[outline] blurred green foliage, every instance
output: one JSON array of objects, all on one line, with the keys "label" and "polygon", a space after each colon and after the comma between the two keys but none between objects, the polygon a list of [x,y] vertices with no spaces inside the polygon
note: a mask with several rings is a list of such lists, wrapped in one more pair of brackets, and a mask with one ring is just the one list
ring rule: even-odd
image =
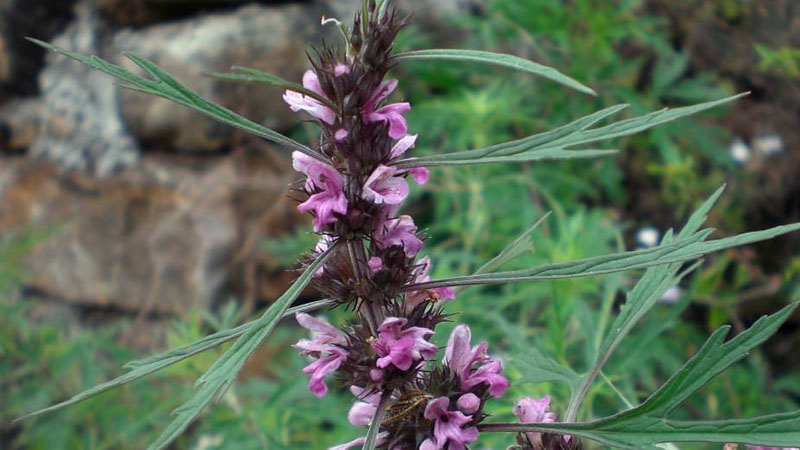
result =
[{"label": "blurred green foliage", "polygon": [[[700,102],[728,95],[734,90],[712,73],[692,73],[687,58],[668,41],[665,22],[642,13],[639,0],[592,1],[498,0],[490,2],[485,17],[461,17],[457,22],[465,31],[460,47],[506,51],[552,66],[594,88],[600,95],[592,99],[548,82],[479,66],[410,64],[397,69],[405,95],[414,106],[409,118],[412,132],[420,134],[419,152],[446,152],[485,146],[555,127],[608,105],[629,102],[631,116],[667,106]],[[569,260],[621,250],[636,223],[620,223],[625,205],[641,192],[626,190],[626,170],[637,170],[676,224],[735,168],[727,153],[725,132],[714,124],[714,113],[668,125],[622,142],[623,156],[587,161],[432,169],[432,183],[415,190],[409,208],[430,236],[428,247],[434,262],[434,278],[462,274],[475,270],[549,210],[555,213],[531,238],[533,250],[510,264],[509,268]],[[155,437],[171,410],[189,397],[193,382],[222,350],[196,356],[167,371],[57,413],[12,425],[12,418],[60,400],[121,372],[120,364],[138,356],[114,342],[117,325],[74,329],[62,322],[37,320],[35,308],[16,288],[24,278],[19,260],[35,241],[35,237],[17,238],[0,243],[0,393],[2,437],[12,448],[69,449],[142,448]],[[524,358],[532,347],[579,372],[586,369],[598,350],[603,330],[610,324],[621,295],[634,284],[636,273],[565,281],[465,289],[449,307],[459,321],[471,325],[474,337],[491,341],[491,350],[503,357],[513,388],[489,411],[499,420],[512,420],[511,406],[520,396],[553,394],[555,409],[562,414],[568,394],[564,385],[525,383]],[[300,373],[305,361],[287,348],[303,334],[294,327],[283,325],[259,351],[220,407],[214,408],[175,444],[175,448],[212,449],[320,449],[364,434],[345,420],[352,396],[345,392],[318,399],[306,391],[307,377]],[[588,396],[580,416],[586,418],[611,414],[645,398],[688,358],[718,324],[736,322],[739,293],[752,287],[752,274],[734,258],[725,255],[714,259],[684,285],[677,303],[657,306],[614,356]],[[772,377],[766,357],[757,354],[717,378],[679,412],[685,417],[710,419],[744,417],[798,408],[798,375]],[[196,310],[170,328],[168,347],[189,343],[209,333],[242,322],[234,302],[213,313]],[[303,230],[265,244],[287,266],[316,240]],[[793,71],[793,52],[760,48],[763,70]],[[782,289],[799,296],[800,257],[785,270]],[[485,435],[474,448],[504,448],[514,440],[511,436]],[[426,45],[426,36],[413,29],[400,37],[400,48]],[[686,316],[692,301],[709,312],[705,318]],[[325,313],[334,322],[342,323],[349,316],[344,310]],[[443,346],[452,325],[444,323],[436,339]],[[742,223],[741,211],[728,209],[731,223]]]}]

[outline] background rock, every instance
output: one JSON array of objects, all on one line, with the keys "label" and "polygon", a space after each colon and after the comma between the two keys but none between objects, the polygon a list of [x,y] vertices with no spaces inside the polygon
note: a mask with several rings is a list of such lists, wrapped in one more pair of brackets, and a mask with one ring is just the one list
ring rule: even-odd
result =
[{"label": "background rock", "polygon": [[[115,35],[109,53],[122,65],[134,69],[135,65],[120,55],[124,51],[130,51],[152,60],[187,86],[204,96],[273,129],[286,129],[296,124],[297,119],[281,99],[282,90],[262,85],[221,81],[204,75],[210,72],[228,71],[233,64],[252,67],[292,80],[299,79],[306,64],[305,59],[306,42],[318,33],[319,23],[307,18],[320,16],[299,5],[271,7],[250,4],[231,13],[216,14],[134,30],[124,30]],[[216,152],[227,148],[234,132],[231,127],[214,121],[166,100],[126,90],[122,95],[123,114],[130,130],[146,148],[184,152]]]},{"label": "background rock", "polygon": [[48,41],[67,25],[73,18],[72,6],[75,0],[0,0],[0,103],[11,98],[35,94],[37,90],[37,74],[44,64],[45,50],[30,43],[24,38],[30,36]]},{"label": "background rock", "polygon": [[[180,159],[148,159],[132,170],[102,179],[75,172],[64,172],[47,163],[18,158],[0,161],[0,229],[8,230],[37,228],[47,236],[29,258],[27,270],[33,276],[28,286],[36,291],[68,302],[142,313],[179,314],[196,305],[209,307],[233,272],[265,258],[255,250],[261,247],[253,244],[270,234],[279,235],[299,222],[293,203],[285,195],[287,179],[270,159],[262,154],[243,160],[238,156],[210,161],[188,161]],[[253,267],[256,273],[274,269]],[[237,286],[225,286],[235,291]],[[259,290],[257,285],[248,288]]]},{"label": "background rock", "polygon": [[[48,54],[48,66],[40,74],[41,97],[43,103],[40,134],[30,147],[30,155],[56,162],[61,167],[86,171],[102,176],[107,175],[121,168],[128,167],[137,161],[139,153],[136,143],[128,133],[119,116],[118,107],[117,89],[110,81],[108,76],[80,63],[56,54]],[[89,54],[98,54],[97,17],[91,2],[85,1],[76,7],[78,19],[62,34],[53,40],[54,44],[68,50]]]}]

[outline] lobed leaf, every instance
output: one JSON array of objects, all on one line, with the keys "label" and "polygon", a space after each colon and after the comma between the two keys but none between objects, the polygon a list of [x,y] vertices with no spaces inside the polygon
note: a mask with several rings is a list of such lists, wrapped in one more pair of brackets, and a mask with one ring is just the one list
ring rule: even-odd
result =
[{"label": "lobed leaf", "polygon": [[619,105],[607,108],[550,131],[533,135],[520,139],[479,149],[413,158],[409,158],[398,161],[395,165],[401,168],[408,168],[422,166],[429,167],[433,166],[479,164],[531,161],[536,160],[602,156],[611,151],[586,150],[582,151],[568,150],[571,148],[631,135],[647,130],[656,126],[726,104],[749,94],[743,93],[722,99],[679,108],[665,109],[634,118],[623,120],[597,128],[589,128],[599,121],[624,109],[628,105]]},{"label": "lobed leaf", "polygon": [[[582,379],[578,390],[570,399],[564,418],[564,422],[573,422],[577,416],[578,409],[589,388],[613,352],[638,321],[650,310],[667,290],[677,284],[681,278],[694,269],[697,265],[678,273],[682,263],[675,263],[666,265],[649,268],[627,297],[626,301],[602,342],[595,362],[592,367]],[[724,191],[725,186],[722,186],[691,215],[682,231],[678,234],[678,238],[685,238],[698,231],[704,222],[710,210]],[[665,235],[661,243],[667,244],[673,241],[671,229]]]},{"label": "lobed leaf", "polygon": [[[220,331],[205,337],[193,343],[170,350],[147,358],[128,362],[122,367],[130,371],[123,375],[88,389],[64,401],[25,415],[14,420],[16,422],[47,413],[78,403],[112,389],[126,384],[170,366],[190,357],[221,345],[242,335],[259,320],[258,319],[243,324],[234,328]],[[282,319],[290,318],[299,313],[312,311],[334,305],[330,300],[320,300],[288,309],[283,315]]]},{"label": "lobed leaf", "polygon": [[216,120],[243,130],[298,151],[317,157],[317,153],[310,148],[273,130],[258,124],[206,99],[184,86],[149,60],[133,54],[125,53],[128,58],[139,66],[153,78],[149,79],[133,73],[117,65],[108,62],[96,56],[90,56],[68,51],[48,43],[32,38],[27,39],[47,49],[66,56],[97,69],[122,81],[124,87],[165,98],[202,113]]},{"label": "lobed leaf", "polygon": [[743,419],[719,421],[675,421],[668,419],[669,413],[689,396],[775,333],[797,307],[797,303],[785,307],[777,313],[763,317],[748,329],[726,343],[722,343],[730,328],[726,326],[717,330],[691,360],[680,369],[657,391],[637,407],[609,417],[585,423],[489,424],[478,426],[482,431],[551,432],[578,436],[616,447],[628,449],[655,449],[657,444],[669,442],[711,442],[720,443],[737,442],[755,445],[786,447],[800,443],[800,411]]},{"label": "lobed leaf", "polygon": [[451,49],[428,49],[405,52],[394,55],[395,60],[442,60],[476,62],[502,66],[534,74],[587,94],[596,95],[595,91],[588,87],[552,68],[512,55],[484,51]]},{"label": "lobed leaf", "polygon": [[800,223],[796,223],[706,242],[705,240],[712,230],[703,230],[685,238],[649,249],[631,251],[587,258],[568,262],[551,264],[528,269],[463,276],[407,285],[402,291],[412,291],[444,287],[497,284],[531,281],[553,280],[600,275],[636,269],[643,269],[661,265],[688,261],[716,251],[770,239],[780,235],[800,230]]},{"label": "lobed leaf", "polygon": [[176,417],[149,448],[151,450],[163,449],[178,437],[212,401],[221,399],[236,379],[245,362],[261,343],[272,331],[291,303],[295,300],[310,281],[316,272],[324,263],[338,246],[334,244],[311,264],[285,293],[271,305],[261,317],[253,322],[238,339],[208,370],[197,382],[198,391],[189,401],[175,410]]}]

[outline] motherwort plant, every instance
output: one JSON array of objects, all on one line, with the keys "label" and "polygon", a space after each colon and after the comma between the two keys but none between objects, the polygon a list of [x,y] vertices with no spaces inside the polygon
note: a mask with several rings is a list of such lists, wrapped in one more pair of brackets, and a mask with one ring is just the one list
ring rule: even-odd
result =
[{"label": "motherwort plant", "polygon": [[[738,442],[756,445],[786,446],[800,442],[800,412],[730,421],[685,422],[669,419],[670,413],[692,393],[775,332],[793,310],[794,304],[755,323],[751,328],[725,343],[727,328],[719,329],[690,361],[642,404],[614,416],[576,423],[583,398],[614,349],[659,297],[696,265],[686,268],[682,264],[714,251],[761,240],[799,229],[797,224],[710,241],[711,230],[700,228],[721,189],[696,211],[679,233],[668,233],[657,247],[513,271],[496,270],[515,255],[526,234],[475,274],[440,280],[430,280],[431,258],[421,256],[425,239],[411,216],[403,215],[401,204],[409,194],[409,183],[426,184],[436,167],[598,157],[615,151],[593,149],[594,143],[628,135],[732,101],[739,96],[596,126],[599,122],[624,109],[625,105],[613,106],[556,129],[490,147],[422,157],[412,156],[419,130],[409,130],[404,115],[412,108],[408,102],[389,100],[399,83],[386,75],[394,66],[413,60],[446,60],[492,64],[522,70],[592,95],[593,91],[553,69],[509,55],[461,50],[422,50],[395,54],[392,43],[407,21],[384,1],[365,0],[350,28],[335,19],[322,20],[339,28],[344,38],[343,46],[316,48],[300,85],[250,68],[235,67],[233,72],[214,75],[231,80],[267,83],[285,88],[284,100],[292,110],[312,117],[322,132],[313,149],[201,98],[144,58],[127,55],[150,76],[140,76],[95,57],[70,53],[41,42],[35,42],[120,78],[124,86],[167,98],[291,149],[293,166],[304,178],[294,187],[300,211],[310,213],[319,241],[303,262],[304,270],[292,287],[260,317],[236,328],[222,331],[186,346],[128,364],[128,373],[33,415],[57,409],[136,379],[231,340],[235,342],[198,381],[196,395],[175,411],[176,417],[151,448],[162,449],[179,436],[207,405],[225,395],[245,362],[282,318],[292,317],[312,334],[294,346],[312,361],[305,368],[311,393],[322,398],[333,384],[349,386],[355,401],[347,417],[354,426],[366,427],[365,436],[333,448],[455,450],[466,449],[483,432],[511,432],[513,448],[532,450],[581,448],[585,439],[623,448],[653,448],[659,443],[689,441]],[[509,385],[500,360],[490,355],[486,341],[473,344],[469,326],[456,325],[443,352],[431,341],[441,321],[458,319],[444,312],[460,287],[599,275],[634,269],[647,269],[607,333],[593,367],[582,376],[543,357],[529,367],[549,373],[548,380],[567,383],[572,393],[561,423],[550,409],[550,398],[520,398],[513,410],[519,423],[489,422],[490,400],[504,395]],[[342,306],[353,313],[350,322],[340,329],[309,312]],[[305,287],[314,287],[324,300],[290,307]]]}]

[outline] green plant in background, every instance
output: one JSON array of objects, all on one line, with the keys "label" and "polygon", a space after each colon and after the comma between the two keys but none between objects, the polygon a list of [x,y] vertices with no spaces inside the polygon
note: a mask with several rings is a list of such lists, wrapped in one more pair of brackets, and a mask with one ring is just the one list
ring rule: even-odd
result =
[{"label": "green plant in background", "polygon": [[[624,253],[619,230],[602,210],[583,210],[573,213],[582,196],[614,195],[611,190],[598,190],[592,180],[617,172],[612,164],[590,162],[575,176],[573,162],[549,173],[544,164],[528,164],[536,160],[608,155],[608,150],[593,150],[595,142],[626,136],[727,102],[735,98],[644,115],[603,125],[623,107],[611,107],[574,121],[575,113],[556,130],[525,137],[524,129],[538,124],[525,122],[530,115],[515,108],[501,109],[497,97],[524,108],[528,105],[499,83],[466,99],[460,108],[445,106],[475,127],[475,135],[443,142],[446,152],[393,161],[394,167],[404,171],[426,166],[437,173],[435,212],[427,221],[434,240],[441,244],[430,252],[441,265],[441,279],[403,285],[402,291],[413,292],[451,287],[487,286],[458,293],[463,321],[482,324],[473,328],[511,355],[512,394],[526,395],[525,384],[546,383],[538,393],[554,392],[566,406],[562,423],[480,423],[481,432],[519,432],[519,446],[538,449],[534,433],[543,433],[554,443],[554,433],[573,435],[570,446],[579,446],[578,437],[625,448],[650,448],[661,442],[700,441],[720,442],[737,441],[767,445],[791,445],[800,441],[798,412],[747,419],[697,422],[687,410],[675,410],[694,392],[771,335],[793,310],[793,305],[763,319],[724,344],[726,329],[719,329],[685,365],[657,336],[679,324],[677,319],[690,294],[670,311],[651,311],[663,294],[698,265],[681,266],[707,253],[768,238],[797,229],[796,225],[709,241],[710,230],[700,229],[720,190],[693,214],[679,234],[668,233],[658,247]],[[161,449],[173,440],[216,398],[229,405],[224,413],[214,412],[200,427],[206,442],[219,442],[217,431],[234,421],[248,432],[227,430],[225,444],[237,447],[254,435],[260,445],[292,448],[297,441],[315,446],[325,439],[321,431],[286,437],[280,431],[319,421],[319,410],[330,411],[329,424],[342,428],[341,400],[326,398],[324,404],[312,403],[295,375],[298,362],[287,364],[292,371],[277,370],[278,383],[246,382],[235,390],[228,389],[258,345],[279,349],[287,340],[282,329],[265,341],[281,317],[333,305],[325,300],[290,309],[290,305],[319,269],[330,270],[325,260],[341,254],[340,245],[333,245],[306,268],[295,285],[259,318],[231,328],[235,315],[229,308],[215,324],[222,329],[204,338],[200,327],[188,327],[180,334],[198,339],[159,355],[127,364],[128,373],[38,413],[63,407],[155,372],[235,339],[200,379],[197,392],[152,446]],[[141,77],[98,59],[54,49],[122,79],[134,88],[170,99],[319,159],[318,152],[205,101],[146,60],[130,55],[153,79]],[[586,90],[549,69],[505,55],[459,51],[423,51],[400,54],[400,59],[457,59],[513,66]],[[522,222],[534,223],[548,207],[555,211],[553,218],[526,232],[483,269],[473,250],[485,249],[483,242],[500,249]],[[326,104],[326,96],[245,68],[227,77],[277,84]],[[495,217],[509,214],[502,206],[515,198],[529,199],[513,211],[517,219],[494,224]],[[506,128],[508,143],[497,144],[494,128],[518,119],[517,128]],[[647,269],[632,289],[621,273],[633,269]],[[491,410],[499,419],[510,416],[510,405],[497,402]],[[371,448],[383,421],[375,419],[364,447]],[[251,395],[269,399],[266,406],[242,408]],[[362,24],[370,31],[369,15],[382,16],[366,1]],[[667,355],[660,367],[639,367],[644,360]],[[623,308],[615,315],[616,293],[629,290]],[[638,406],[641,380],[653,395]],[[610,391],[629,407],[618,415],[619,403],[603,397]],[[474,117],[499,112],[490,127]],[[539,182],[533,195],[526,180],[531,176]],[[522,171],[511,171],[496,163],[512,163]],[[445,131],[457,124],[431,122]],[[537,252],[522,254],[531,242]],[[376,417],[387,404],[384,400],[376,409]],[[578,418],[606,416],[580,423]],[[447,332],[450,325],[444,323],[436,330]],[[200,373],[190,365],[185,375]],[[744,378],[734,373],[730,378],[734,383]],[[286,405],[294,405],[294,413],[287,415]],[[463,243],[449,237],[463,234]],[[672,377],[661,386],[664,373]],[[574,2],[585,10],[589,3]],[[746,411],[751,417],[764,411]],[[604,274],[605,278],[582,278]]]},{"label": "green plant in background", "polygon": [[772,48],[766,45],[760,44],[756,44],[755,49],[760,59],[758,66],[761,71],[768,72],[773,72],[780,76],[792,79],[800,78],[800,48],[788,46],[777,48]]}]

